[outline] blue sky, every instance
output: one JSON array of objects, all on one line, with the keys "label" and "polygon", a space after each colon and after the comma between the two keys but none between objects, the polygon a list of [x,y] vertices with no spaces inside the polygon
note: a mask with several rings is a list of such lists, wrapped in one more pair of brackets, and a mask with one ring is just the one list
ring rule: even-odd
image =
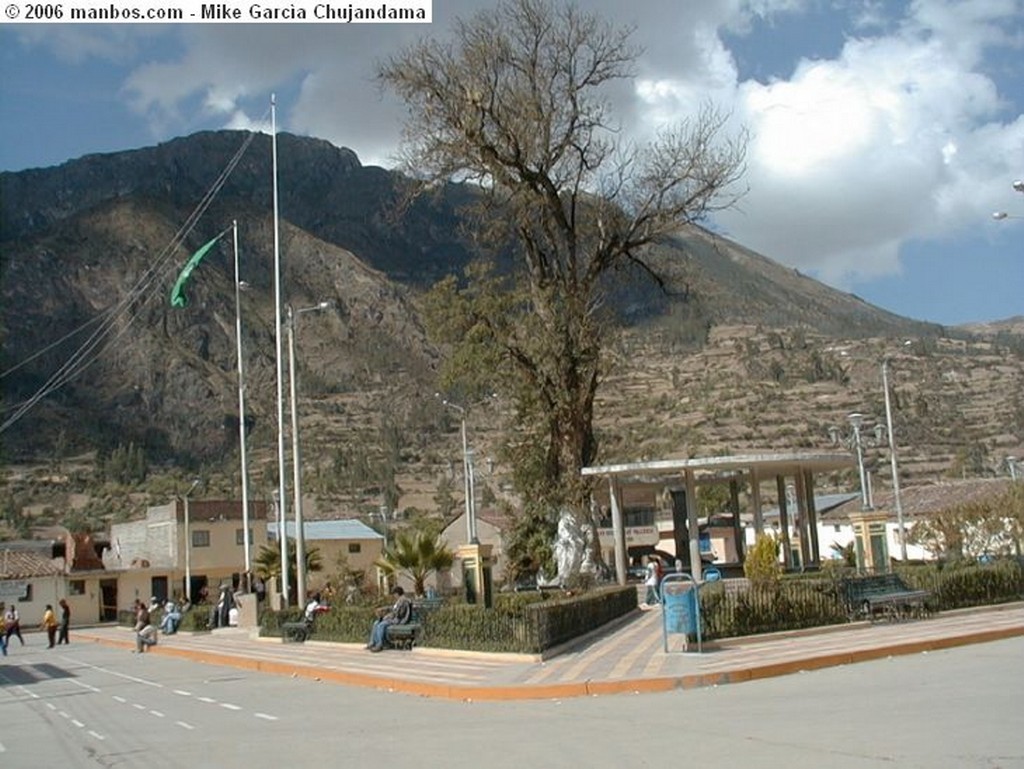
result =
[{"label": "blue sky", "polygon": [[[628,4],[612,0],[582,0],[581,7],[635,28],[633,41],[644,48],[635,79],[611,95],[624,130],[641,139],[692,114],[707,100],[729,111],[733,125],[750,131],[745,195],[737,208],[717,215],[713,226],[749,248],[899,314],[949,325],[1024,315],[1024,196],[1011,186],[1024,176],[1024,0],[921,0],[910,2],[819,0],[655,0]],[[0,25],[0,170],[51,166],[82,155],[146,146],[204,129],[265,127],[269,93],[277,93],[279,129],[323,138],[356,151],[365,164],[391,165],[400,137],[403,108],[372,82],[373,62],[422,34],[444,35],[454,18],[490,4],[478,0],[434,0],[434,22],[431,26],[363,25]],[[992,220],[996,210],[1008,211],[1012,218]]]}]

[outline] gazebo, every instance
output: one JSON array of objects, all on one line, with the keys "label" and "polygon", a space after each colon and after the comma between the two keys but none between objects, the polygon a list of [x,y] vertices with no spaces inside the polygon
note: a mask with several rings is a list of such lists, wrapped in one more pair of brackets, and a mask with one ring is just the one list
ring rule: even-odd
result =
[{"label": "gazebo", "polygon": [[[801,561],[805,564],[820,563],[819,544],[817,540],[817,516],[814,504],[814,475],[855,467],[856,458],[846,453],[782,452],[767,452],[745,455],[659,460],[585,467],[581,475],[607,478],[613,533],[616,575],[620,584],[625,584],[627,575],[627,552],[622,507],[619,503],[621,484],[626,481],[649,483],[668,487],[672,500],[672,513],[677,557],[689,565],[694,580],[701,580],[701,566],[696,493],[697,486],[705,484],[730,484],[734,501],[738,505],[738,487],[741,482],[749,482],[753,524],[758,534],[764,530],[761,508],[761,484],[774,478],[779,498],[780,529],[787,566],[791,566],[792,553],[789,545],[790,515],[786,499],[787,479],[792,478],[796,494],[796,524],[800,533]],[[742,542],[739,515],[732,516],[738,542]]]}]

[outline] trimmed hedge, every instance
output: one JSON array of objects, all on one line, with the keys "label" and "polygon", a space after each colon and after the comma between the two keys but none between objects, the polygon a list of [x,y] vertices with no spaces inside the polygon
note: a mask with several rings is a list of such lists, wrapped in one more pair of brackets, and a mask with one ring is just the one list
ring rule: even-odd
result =
[{"label": "trimmed hedge", "polygon": [[[788,575],[775,583],[761,586],[730,582],[706,584],[701,590],[702,635],[706,640],[845,623],[847,618],[839,587],[842,577],[856,575],[853,569],[827,569],[820,572]],[[1024,570],[1019,560],[1008,557],[985,565],[965,560],[954,562],[896,567],[896,571],[910,588],[931,591],[929,606],[939,611],[1024,600]]]},{"label": "trimmed hedge", "polygon": [[[494,609],[452,602],[428,613],[424,623],[423,646],[495,652],[539,653],[577,637],[637,609],[636,585],[602,587],[577,595],[555,591],[534,591],[496,595]],[[839,588],[842,578],[856,574],[853,570],[830,568],[817,572],[789,575],[769,585],[754,586],[741,580],[705,584],[700,590],[702,637],[709,640],[847,623],[848,619]],[[983,565],[967,561],[896,567],[907,586],[932,592],[930,604],[938,611],[1024,600],[1024,568],[1019,560],[1010,558]],[[338,606],[317,618],[313,639],[365,644],[376,613],[370,606]],[[280,636],[281,623],[302,620],[302,610],[292,609],[282,612],[264,611],[261,616],[261,636]]]},{"label": "trimmed hedge", "polygon": [[[428,647],[500,652],[538,653],[584,634],[636,609],[637,599],[635,586],[614,586],[593,590],[577,596],[564,593],[542,593],[499,594],[492,609],[461,603],[450,603],[425,613],[421,644]],[[343,605],[317,616],[312,638],[320,640],[365,644],[376,615],[374,608]],[[282,623],[301,621],[302,610],[290,609],[282,612],[266,611],[262,616],[260,632],[262,636],[279,636]]]}]

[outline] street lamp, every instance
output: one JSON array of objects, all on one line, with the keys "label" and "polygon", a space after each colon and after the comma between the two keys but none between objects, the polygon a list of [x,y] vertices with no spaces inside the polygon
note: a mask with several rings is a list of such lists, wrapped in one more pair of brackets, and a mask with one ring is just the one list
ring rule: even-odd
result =
[{"label": "street lamp", "polygon": [[893,427],[890,393],[888,378],[888,358],[883,356],[881,366],[886,414],[886,425],[890,458],[893,489],[894,508],[896,513],[899,532],[901,559],[905,564],[908,560],[906,530],[901,500],[896,451],[896,445]]},{"label": "street lamp", "polygon": [[322,301],[317,305],[293,310],[291,306],[287,306],[287,322],[289,353],[289,367],[293,462],[293,483],[296,535],[297,602],[300,607],[305,605],[306,599],[304,522],[302,508],[300,447],[296,387],[295,342],[295,328],[298,317],[304,313],[324,311],[331,306],[330,302]]},{"label": "street lamp", "polygon": [[[997,211],[992,214],[992,218],[996,220],[1013,219],[1024,219],[1024,217],[1016,215],[1012,215],[1004,211]],[[1024,180],[1017,180],[1012,183],[1012,188],[1017,192],[1024,193]]]},{"label": "street lamp", "polygon": [[1010,475],[1011,481],[1017,481],[1017,458],[1013,456],[1007,456],[1005,460]]},{"label": "street lamp", "polygon": [[[446,399],[442,399],[442,404],[458,412],[461,420],[461,431],[463,458],[463,464],[465,511],[467,530],[467,542],[474,544],[477,540],[476,533],[474,500],[472,499],[471,462],[471,455],[468,447],[466,417],[466,412],[465,408]],[[440,394],[436,394],[440,399]]]},{"label": "street lamp", "polygon": [[246,592],[251,591],[251,550],[249,516],[247,460],[246,444],[244,367],[243,362],[240,298],[243,283],[240,278],[237,229],[237,221],[233,221],[234,251],[235,305],[236,312],[235,325],[238,380],[239,428],[241,475],[243,543],[244,555],[244,583]]},{"label": "street lamp", "polygon": [[192,602],[191,581],[191,543],[190,520],[190,496],[200,483],[202,479],[196,478],[183,496],[184,512],[185,566],[185,597],[190,606]]},{"label": "street lamp", "polygon": [[[829,433],[833,443],[837,445],[841,444],[853,449],[857,456],[863,510],[873,510],[873,501],[865,467],[863,451],[864,440],[861,431],[865,418],[860,412],[851,412],[847,418],[851,425],[852,433],[848,438],[843,438],[836,427],[829,427]],[[880,425],[875,426],[875,437],[876,443],[881,441],[884,428]]]}]

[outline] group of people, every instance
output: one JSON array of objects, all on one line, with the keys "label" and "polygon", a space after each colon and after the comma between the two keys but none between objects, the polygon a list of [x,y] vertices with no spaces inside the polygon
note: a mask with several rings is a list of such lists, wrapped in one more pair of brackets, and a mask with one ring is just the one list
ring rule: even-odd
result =
[{"label": "group of people", "polygon": [[[52,604],[46,604],[40,626],[47,634],[48,648],[54,648],[57,644],[69,644],[69,632],[71,611],[67,599],[61,598],[58,603],[60,613],[59,618]],[[21,645],[25,645],[24,639],[21,633],[20,616],[16,606],[12,604],[4,608],[3,615],[3,630],[0,634],[0,652],[3,656],[7,656],[12,637],[17,637]]]}]

